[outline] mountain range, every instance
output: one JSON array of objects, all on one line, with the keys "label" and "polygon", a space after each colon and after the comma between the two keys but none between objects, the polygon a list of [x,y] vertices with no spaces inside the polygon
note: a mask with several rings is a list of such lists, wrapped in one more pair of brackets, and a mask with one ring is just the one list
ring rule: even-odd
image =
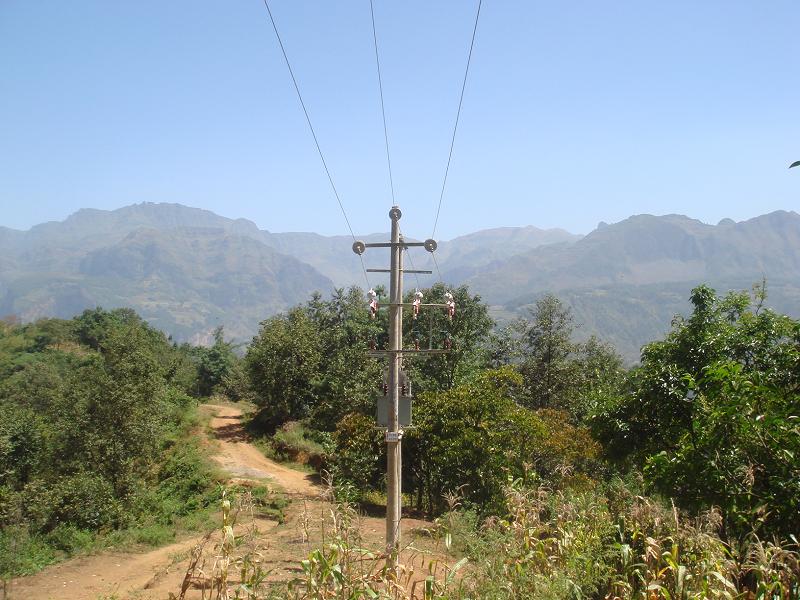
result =
[{"label": "mountain range", "polygon": [[[255,333],[261,320],[307,299],[315,290],[327,294],[332,288],[365,283],[361,262],[351,251],[352,239],[347,236],[324,236],[313,233],[272,233],[245,219],[229,219],[205,210],[174,204],[142,203],[110,211],[83,208],[62,222],[47,222],[24,231],[0,227],[0,315],[15,315],[26,321],[47,316],[69,317],[88,307],[132,306],[150,322],[178,339],[204,344],[215,326],[224,325],[228,335],[245,342]],[[800,214],[781,210],[739,223],[726,219],[714,226],[680,215],[637,215],[615,224],[603,224],[584,237],[563,230],[513,227],[484,230],[439,243],[436,262],[445,282],[455,285],[465,283],[488,302],[499,321],[524,313],[542,293],[553,292],[572,307],[583,337],[594,334],[613,343],[630,362],[637,360],[640,345],[667,332],[673,315],[687,310],[690,288],[704,281],[721,291],[747,289],[766,278],[771,307],[794,316],[800,316]],[[410,250],[415,268],[438,270],[429,253]],[[386,252],[370,250],[364,256],[369,266],[385,267]],[[407,279],[407,285],[428,286],[438,275]],[[387,233],[365,236],[364,241],[386,241]],[[370,285],[386,281],[370,273]]]}]

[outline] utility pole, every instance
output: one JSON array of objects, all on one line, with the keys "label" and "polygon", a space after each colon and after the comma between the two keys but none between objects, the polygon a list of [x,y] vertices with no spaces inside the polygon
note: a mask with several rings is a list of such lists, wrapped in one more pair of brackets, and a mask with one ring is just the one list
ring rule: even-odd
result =
[{"label": "utility pole", "polygon": [[[390,273],[389,320],[389,348],[385,350],[371,350],[368,355],[376,357],[385,357],[389,358],[388,389],[388,419],[385,439],[387,446],[387,500],[386,523],[386,550],[391,567],[395,566],[400,544],[401,501],[402,495],[401,479],[402,471],[401,447],[403,431],[399,416],[399,409],[403,376],[401,370],[404,355],[427,354],[441,354],[447,350],[433,350],[403,349],[403,273],[433,273],[426,270],[403,270],[403,251],[409,247],[423,247],[430,252],[435,252],[438,243],[431,239],[421,242],[407,242],[401,238],[399,224],[402,213],[396,205],[388,212],[391,220],[391,242],[366,244],[361,241],[354,242],[353,251],[361,256],[368,247],[390,248],[390,269],[367,269],[368,272]],[[420,306],[441,307],[451,310],[455,306],[451,304],[419,304],[413,307],[418,311]],[[374,302],[373,315],[378,308],[375,292],[370,289],[370,295]]]},{"label": "utility pole", "polygon": [[401,447],[402,433],[399,422],[399,404],[400,388],[399,384],[403,342],[402,338],[403,302],[402,290],[403,248],[400,242],[399,220],[402,212],[395,205],[389,213],[391,222],[390,293],[390,333],[389,340],[390,352],[389,385],[389,401],[388,428],[386,433],[387,455],[387,490],[386,541],[387,553],[394,554],[400,543],[400,526],[402,505],[401,501],[402,491],[402,458]]}]

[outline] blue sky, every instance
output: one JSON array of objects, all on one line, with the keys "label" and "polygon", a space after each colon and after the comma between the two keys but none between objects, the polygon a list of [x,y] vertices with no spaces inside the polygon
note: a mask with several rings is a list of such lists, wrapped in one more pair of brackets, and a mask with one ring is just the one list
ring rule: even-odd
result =
[{"label": "blue sky", "polygon": [[[600,221],[614,222],[636,213],[682,213],[712,223],[726,216],[739,220],[777,209],[799,210],[800,173],[786,169],[800,154],[800,1],[546,2],[485,0],[439,228],[443,240],[485,227],[531,225],[589,232]],[[316,231],[327,235],[347,231],[327,182],[261,1],[55,1],[3,0],[0,11],[0,224],[17,228],[62,218],[82,207],[113,208],[137,202],[179,202],[250,220],[271,231]],[[389,194],[368,1],[271,0],[271,5],[334,178],[356,233],[386,230]],[[476,5],[473,1],[375,2],[397,202],[404,210],[403,231],[418,238],[430,235],[445,164]]]}]

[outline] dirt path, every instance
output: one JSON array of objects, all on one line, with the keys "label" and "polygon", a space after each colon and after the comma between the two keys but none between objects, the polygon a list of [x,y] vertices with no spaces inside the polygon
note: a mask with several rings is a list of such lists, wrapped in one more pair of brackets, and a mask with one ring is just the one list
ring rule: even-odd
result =
[{"label": "dirt path", "polygon": [[220,445],[219,452],[214,458],[223,468],[228,473],[235,478],[250,480],[272,480],[288,494],[316,498],[320,491],[309,475],[284,466],[267,458],[251,444],[241,423],[242,411],[235,407],[220,405],[205,405],[216,414],[211,420],[211,427]]},{"label": "dirt path", "polygon": [[[320,525],[329,513],[329,507],[319,498],[321,489],[314,484],[310,475],[286,467],[268,459],[251,444],[242,425],[242,412],[238,408],[224,405],[205,405],[205,409],[214,411],[210,424],[217,446],[214,458],[231,477],[231,481],[247,481],[274,482],[293,500],[286,512],[286,522],[282,524],[262,519],[251,521],[247,526],[256,528],[260,554],[272,580],[287,580],[296,575],[298,562],[305,557],[322,534]],[[139,554],[115,552],[75,558],[49,567],[37,575],[18,579],[13,582],[8,600],[88,600],[109,599],[162,600],[179,593],[191,552],[204,537],[199,536]],[[384,522],[382,518],[358,517],[358,529],[367,545],[379,548],[383,534]],[[411,531],[431,525],[423,521],[404,518],[403,530],[407,539],[411,537]],[[191,590],[186,599],[201,597],[200,590]],[[213,550],[214,538],[207,545],[207,551]],[[408,562],[413,562],[416,555],[409,555]]]}]

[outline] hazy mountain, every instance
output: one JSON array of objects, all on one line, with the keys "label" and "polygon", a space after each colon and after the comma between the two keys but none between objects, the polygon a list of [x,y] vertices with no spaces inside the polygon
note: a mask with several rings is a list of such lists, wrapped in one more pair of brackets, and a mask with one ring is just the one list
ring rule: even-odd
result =
[{"label": "hazy mountain", "polygon": [[442,269],[443,275],[446,279],[462,280],[484,267],[495,262],[510,258],[542,246],[557,244],[569,244],[580,240],[582,236],[570,233],[562,229],[541,229],[531,226],[524,227],[508,227],[483,230],[441,243],[437,251],[437,259]]},{"label": "hazy mountain", "polygon": [[[345,287],[355,284],[366,286],[360,259],[352,250],[353,239],[349,236],[324,236],[313,233],[276,233],[262,232],[262,241],[280,252],[292,255],[314,267],[331,279],[337,287]],[[370,249],[365,257],[365,265],[381,268],[387,264],[388,252],[382,249]],[[362,236],[358,239],[367,242],[383,242],[389,239],[389,233]],[[371,275],[371,281],[373,285],[387,281],[387,278],[379,275]]]},{"label": "hazy mountain", "polygon": [[714,227],[680,215],[655,216],[637,215],[616,224],[603,226],[571,245],[545,246],[485,266],[465,281],[491,304],[503,305],[508,315],[523,309],[542,293],[552,291],[572,305],[586,333],[596,333],[612,341],[631,359],[635,359],[641,344],[664,334],[674,313],[687,311],[690,289],[703,281],[722,291],[747,288],[767,278],[770,305],[786,313],[800,316],[800,214],[780,211],[738,223],[726,219]]},{"label": "hazy mountain", "polygon": [[[181,339],[201,339],[218,324],[224,324],[231,335],[246,341],[256,330],[259,321],[307,298],[316,289],[326,294],[333,286],[364,285],[361,261],[351,250],[352,238],[308,233],[275,233],[259,229],[251,220],[224,218],[211,212],[175,204],[142,203],[112,211],[83,209],[61,222],[43,223],[23,232],[0,227],[0,314],[16,314],[27,320],[43,316],[70,316],[90,306],[132,306],[153,324]],[[584,336],[594,333],[616,344],[629,360],[636,360],[640,344],[663,335],[675,313],[687,311],[690,288],[704,281],[722,290],[747,288],[767,277],[770,306],[800,317],[800,214],[780,211],[738,223],[727,219],[713,226],[679,215],[637,215],[615,224],[600,226],[584,238],[562,230],[521,227],[483,230],[440,243],[436,256],[445,281],[456,284],[467,283],[490,303],[494,314],[505,319],[525,311],[540,295],[551,290],[572,306]],[[367,267],[386,267],[387,251],[371,248],[364,257]],[[415,268],[436,270],[430,255],[422,249],[411,250]],[[362,237],[365,241],[387,241],[386,232]],[[435,281],[437,275],[419,278],[422,287]],[[372,285],[386,281],[381,275],[369,274]],[[409,276],[407,286],[418,285]]]},{"label": "hazy mountain", "polygon": [[28,321],[43,316],[70,317],[88,307],[132,306],[150,322],[179,339],[202,340],[216,325],[224,324],[230,335],[245,341],[256,332],[259,321],[306,299],[315,291],[328,292],[334,284],[308,264],[278,252],[261,241],[262,232],[250,221],[225,219],[209,212],[175,205],[144,204],[113,211],[82,210],[61,223],[46,223],[26,232],[0,231],[0,245],[8,249],[7,262],[0,262],[0,314],[15,314]]},{"label": "hazy mountain", "polygon": [[[361,261],[351,250],[352,240],[349,236],[323,236],[312,233],[273,233],[261,230],[250,220],[225,218],[209,211],[176,204],[143,203],[112,210],[82,209],[60,222],[46,222],[23,232],[0,227],[0,315],[15,314],[26,320],[47,316],[69,317],[91,306],[132,306],[151,322],[179,339],[203,339],[217,324],[224,324],[230,335],[245,341],[256,332],[258,321],[307,299],[313,291],[329,292],[335,286],[364,285]],[[440,252],[446,264],[458,264],[469,254],[477,258],[478,239],[484,239],[485,256],[501,257],[553,240],[570,240],[577,237],[562,231],[545,231],[532,228],[511,228],[477,233],[442,245]],[[385,249],[372,249],[365,258],[368,266],[385,266],[388,254]],[[386,241],[388,234],[364,235],[364,241]],[[385,276],[370,274],[371,284],[385,282]],[[426,252],[419,250],[421,263],[431,262]]]},{"label": "hazy mountain", "polygon": [[[506,258],[546,244],[574,242],[582,237],[559,229],[544,230],[528,226],[490,229],[484,230],[439,243],[436,255],[444,278],[460,280],[478,268],[486,265],[495,260]],[[353,283],[364,284],[362,267],[359,258],[351,250],[352,238],[348,236],[323,236],[311,233],[264,233],[264,241],[281,252],[289,253],[313,266],[332,279],[337,286],[346,286]],[[406,259],[409,269],[412,261],[417,269],[435,270],[435,265],[429,253],[422,249],[416,248],[409,251],[414,253],[410,260]],[[384,268],[388,263],[388,249],[369,249],[364,256],[366,267]],[[361,240],[367,242],[384,242],[389,240],[389,232],[358,236]],[[435,274],[421,279],[422,285],[429,285],[437,279]],[[379,275],[370,275],[371,283],[382,282],[387,279]]]},{"label": "hazy mountain", "polygon": [[797,280],[800,275],[800,214],[780,211],[739,223],[726,222],[715,226],[677,215],[662,216],[640,215],[598,229],[568,247],[545,246],[513,257],[505,261],[494,261],[467,281],[483,291],[492,301],[503,303],[535,291],[598,287],[621,283],[633,285],[645,285],[670,282],[715,281],[766,276],[771,280]]}]

